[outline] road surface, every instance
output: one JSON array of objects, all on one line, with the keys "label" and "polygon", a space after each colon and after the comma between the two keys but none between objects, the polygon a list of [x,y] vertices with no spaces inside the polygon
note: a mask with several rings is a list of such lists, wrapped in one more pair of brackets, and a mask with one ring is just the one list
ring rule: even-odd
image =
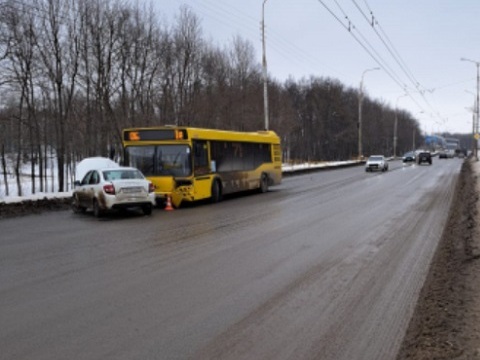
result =
[{"label": "road surface", "polygon": [[235,197],[214,205],[206,204],[169,211],[156,210],[151,217],[135,213],[108,216],[98,221],[90,214],[80,215],[62,211],[0,220],[0,359],[170,359],[380,359],[395,359],[437,244],[441,236],[461,166],[461,160],[434,161],[433,166],[404,166],[398,161],[390,163],[390,171],[383,173],[366,173],[361,166],[284,178],[283,184],[264,194]]}]

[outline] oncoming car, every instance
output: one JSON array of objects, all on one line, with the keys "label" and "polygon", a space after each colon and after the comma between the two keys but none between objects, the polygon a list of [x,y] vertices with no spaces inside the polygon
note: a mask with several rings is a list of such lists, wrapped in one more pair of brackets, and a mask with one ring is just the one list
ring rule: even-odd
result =
[{"label": "oncoming car", "polygon": [[402,158],[403,163],[411,162],[415,162],[416,156],[415,157],[415,152],[411,151],[404,154]]},{"label": "oncoming car", "polygon": [[383,172],[388,170],[388,163],[384,156],[382,155],[373,155],[368,158],[368,159],[365,166],[365,171],[367,172],[376,170],[380,170]]},{"label": "oncoming car", "polygon": [[80,181],[75,181],[75,187],[73,191],[73,208],[75,212],[84,212],[90,208],[96,217],[100,217],[104,212],[115,209],[141,208],[145,215],[150,215],[155,204],[154,185],[144,177],[144,176],[138,169],[129,167],[118,167],[114,168],[90,169]]}]

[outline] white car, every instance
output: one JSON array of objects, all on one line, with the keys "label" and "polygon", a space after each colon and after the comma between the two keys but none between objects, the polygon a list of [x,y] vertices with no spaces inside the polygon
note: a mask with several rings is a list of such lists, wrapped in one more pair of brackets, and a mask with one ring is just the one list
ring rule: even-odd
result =
[{"label": "white car", "polygon": [[80,181],[75,181],[75,187],[73,191],[73,208],[75,212],[84,212],[88,209],[92,209],[95,216],[99,217],[105,212],[113,209],[142,208],[144,215],[150,215],[155,204],[155,200],[154,185],[144,177],[144,176],[138,169],[129,167],[90,169]]},{"label": "white car", "polygon": [[388,163],[384,156],[382,155],[371,155],[367,160],[365,166],[365,171],[368,172],[377,170],[381,170],[383,172],[388,170]]}]

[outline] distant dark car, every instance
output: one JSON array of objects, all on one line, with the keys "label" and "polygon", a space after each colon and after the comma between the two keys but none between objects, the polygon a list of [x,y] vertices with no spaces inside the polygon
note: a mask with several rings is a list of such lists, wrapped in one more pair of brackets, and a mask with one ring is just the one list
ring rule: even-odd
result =
[{"label": "distant dark car", "polygon": [[446,151],[440,151],[439,154],[439,159],[446,159],[448,158],[447,153]]},{"label": "distant dark car", "polygon": [[403,155],[402,160],[404,163],[411,162],[415,162],[416,158],[416,156],[414,152],[408,152]]},{"label": "distant dark car", "polygon": [[417,154],[418,163],[419,165],[423,163],[427,163],[431,165],[432,164],[432,160],[431,153],[429,152],[421,152]]}]

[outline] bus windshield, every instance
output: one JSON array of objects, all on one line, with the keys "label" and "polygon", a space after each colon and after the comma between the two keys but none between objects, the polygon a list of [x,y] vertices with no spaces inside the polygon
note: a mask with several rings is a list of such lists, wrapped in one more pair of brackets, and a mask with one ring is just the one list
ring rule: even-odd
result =
[{"label": "bus windshield", "polygon": [[192,172],[191,156],[191,151],[188,145],[155,145],[150,146],[129,146],[125,148],[125,152],[127,164],[140,170],[146,176],[164,176],[185,177],[190,176]]}]

